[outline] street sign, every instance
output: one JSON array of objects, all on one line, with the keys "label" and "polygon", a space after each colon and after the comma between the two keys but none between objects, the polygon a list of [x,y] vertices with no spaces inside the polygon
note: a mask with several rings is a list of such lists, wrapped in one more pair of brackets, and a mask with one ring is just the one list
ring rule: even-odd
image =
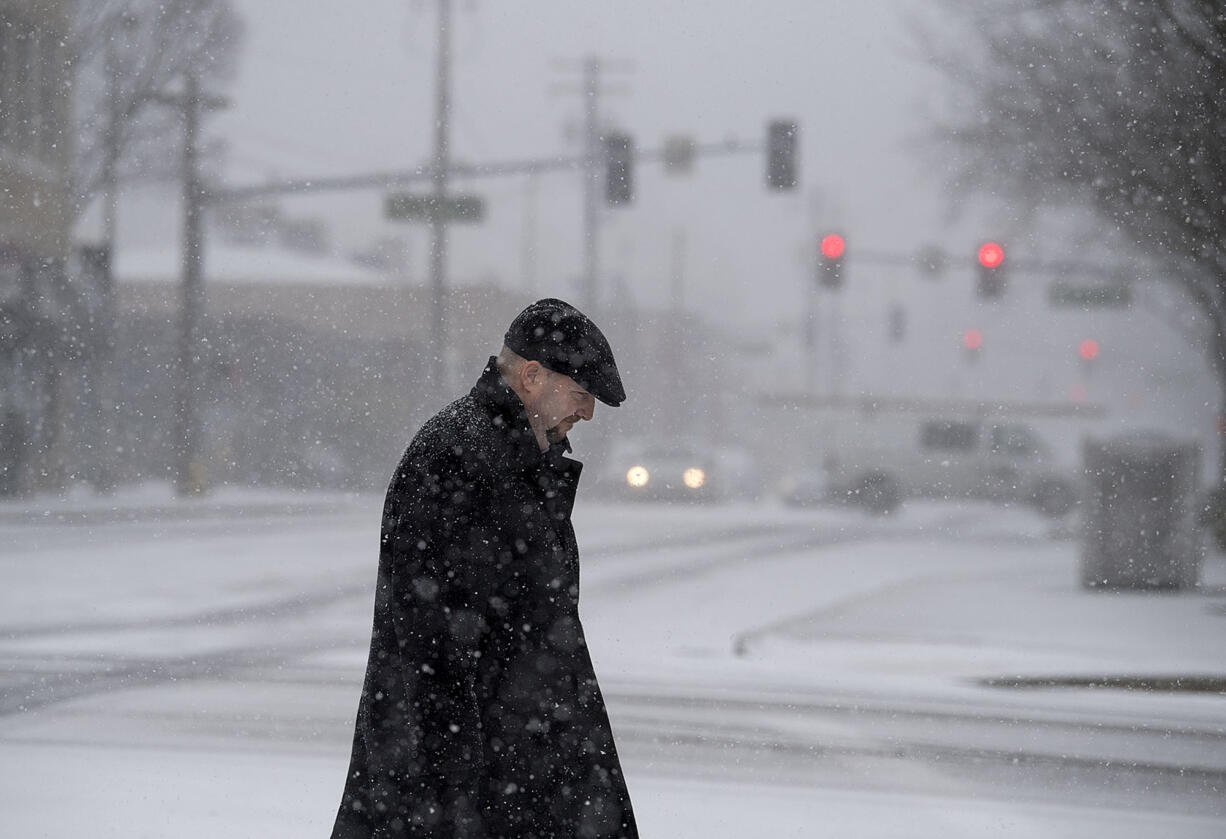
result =
[{"label": "street sign", "polygon": [[1113,308],[1126,308],[1132,304],[1131,284],[1124,282],[1091,285],[1062,281],[1057,281],[1049,285],[1048,292],[1049,303],[1054,307]]},{"label": "street sign", "polygon": [[393,193],[385,197],[385,217],[390,220],[430,222],[435,212],[441,210],[443,221],[479,223],[484,220],[485,211],[483,198],[475,195],[458,195],[446,196],[440,204],[435,196],[407,193]]}]

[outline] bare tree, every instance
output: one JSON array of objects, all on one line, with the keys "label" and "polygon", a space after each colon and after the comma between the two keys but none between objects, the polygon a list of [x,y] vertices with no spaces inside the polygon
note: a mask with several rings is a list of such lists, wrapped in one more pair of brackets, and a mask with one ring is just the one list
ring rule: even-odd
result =
[{"label": "bare tree", "polygon": [[234,77],[242,34],[241,23],[228,0],[94,0],[76,4],[73,38],[77,65],[76,82],[77,145],[73,177],[76,212],[80,214],[99,193],[118,182],[174,176],[178,113],[150,105],[157,96],[173,86],[184,73],[191,71],[208,86],[219,86]]},{"label": "bare tree", "polygon": [[[1019,195],[1032,206],[1069,201],[1086,203],[1155,261],[1155,277],[1176,284],[1208,321],[1206,354],[1218,380],[1222,410],[1226,415],[1226,9],[1219,0],[1039,0],[1023,4],[1001,0],[972,3],[950,1],[942,5],[942,25],[918,24],[923,45],[955,86],[959,108],[940,120],[941,147],[961,150],[958,187]],[[1219,482],[1226,485],[1226,450],[1223,446]]]}]

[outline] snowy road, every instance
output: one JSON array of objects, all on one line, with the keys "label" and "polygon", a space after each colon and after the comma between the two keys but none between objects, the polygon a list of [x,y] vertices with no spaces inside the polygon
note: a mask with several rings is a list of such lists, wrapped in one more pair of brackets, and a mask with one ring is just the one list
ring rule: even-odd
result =
[{"label": "snowy road", "polygon": [[[615,724],[645,836],[793,835],[798,836],[1222,836],[1226,828],[1226,702],[1220,694],[993,688],[984,681],[1008,675],[1226,674],[1226,597],[1214,565],[1204,592],[1180,597],[1088,595],[1073,588],[1075,543],[1050,537],[1048,525],[1025,514],[984,507],[918,507],[889,522],[844,511],[794,511],[765,507],[679,508],[594,505],[575,514],[584,556],[582,613]],[[16,835],[219,835],[299,836],[326,834],[344,771],[369,631],[379,499],[244,506],[241,516],[216,505],[167,515],[96,510],[49,517],[0,510],[0,567],[6,583],[0,606],[0,803]]]}]

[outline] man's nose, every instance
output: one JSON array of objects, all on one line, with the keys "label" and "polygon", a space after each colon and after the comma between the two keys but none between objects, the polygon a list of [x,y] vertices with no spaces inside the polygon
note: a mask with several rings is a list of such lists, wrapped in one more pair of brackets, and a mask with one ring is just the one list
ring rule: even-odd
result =
[{"label": "man's nose", "polygon": [[594,411],[595,405],[593,399],[592,401],[580,407],[579,416],[584,420],[592,420],[594,416]]}]

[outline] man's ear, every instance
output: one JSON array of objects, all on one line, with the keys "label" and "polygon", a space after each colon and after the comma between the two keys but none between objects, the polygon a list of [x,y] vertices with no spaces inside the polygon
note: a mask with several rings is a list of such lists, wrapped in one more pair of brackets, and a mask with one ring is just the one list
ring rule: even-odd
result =
[{"label": "man's ear", "polygon": [[526,361],[520,368],[520,379],[521,385],[526,392],[532,395],[539,393],[543,388],[545,380],[545,370],[538,361]]}]

